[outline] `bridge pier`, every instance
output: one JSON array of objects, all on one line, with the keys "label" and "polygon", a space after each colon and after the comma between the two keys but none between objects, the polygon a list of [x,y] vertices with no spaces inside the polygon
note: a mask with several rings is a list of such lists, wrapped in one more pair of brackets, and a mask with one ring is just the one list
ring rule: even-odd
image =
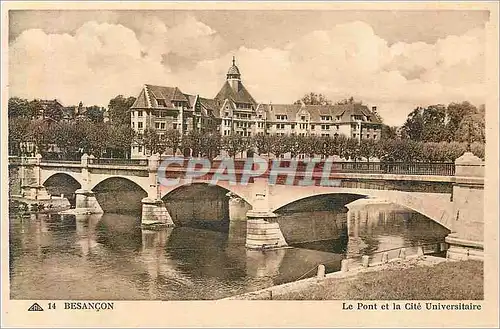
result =
[{"label": "bridge pier", "polygon": [[89,190],[83,189],[79,189],[75,191],[76,198],[75,201],[75,209],[87,209],[90,213],[97,214],[104,213],[96,198],[95,193]]},{"label": "bridge pier", "polygon": [[455,171],[456,181],[453,187],[453,209],[454,219],[452,223],[452,233],[447,236],[445,240],[449,245],[447,253],[447,258],[460,260],[473,259],[483,260],[484,222],[483,214],[484,208],[484,162],[470,152],[466,152],[455,161]]},{"label": "bridge pier", "polygon": [[142,211],[141,222],[143,227],[146,228],[150,226],[164,226],[171,227],[175,226],[171,217],[167,210],[163,201],[161,198],[158,180],[158,170],[160,158],[158,154],[152,154],[148,160],[148,173],[150,184],[147,191],[148,197],[141,200],[142,204]]},{"label": "bridge pier", "polygon": [[248,220],[246,215],[248,211],[252,209],[252,206],[248,204],[245,200],[239,197],[233,193],[230,192],[226,194],[229,196],[229,220],[232,221],[244,221]]},{"label": "bridge pier", "polygon": [[172,219],[165,206],[163,200],[159,199],[149,198],[150,197],[142,199],[142,214],[141,221],[143,228],[152,225],[160,225],[164,226],[171,227],[175,226]]},{"label": "bridge pier", "polygon": [[279,224],[276,220],[277,215],[270,211],[269,204],[269,191],[268,180],[264,178],[256,178],[254,181],[253,192],[254,196],[253,209],[247,212],[247,224],[246,247],[250,249],[272,249],[284,247],[288,245],[280,228]]}]

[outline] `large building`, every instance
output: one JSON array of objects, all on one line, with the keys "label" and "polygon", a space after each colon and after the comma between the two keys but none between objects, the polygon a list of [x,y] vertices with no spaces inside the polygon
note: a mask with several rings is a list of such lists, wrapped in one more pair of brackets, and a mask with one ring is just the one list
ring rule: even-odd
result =
[{"label": "large building", "polygon": [[226,75],[226,80],[218,94],[212,99],[183,93],[178,87],[169,87],[150,85],[145,85],[131,108],[131,125],[139,137],[132,146],[131,155],[135,158],[150,154],[141,143],[141,137],[147,128],[153,128],[161,135],[171,129],[177,130],[183,135],[197,129],[201,131],[212,130],[218,131],[222,136],[237,134],[248,137],[258,134],[274,134],[283,135],[288,134],[329,136],[342,135],[359,139],[379,139],[381,132],[381,123],[376,116],[376,106],[371,110],[366,106],[359,103],[349,102],[345,104],[327,105],[281,104],[263,104],[256,101],[242,83],[241,75],[233,57],[233,62]]}]

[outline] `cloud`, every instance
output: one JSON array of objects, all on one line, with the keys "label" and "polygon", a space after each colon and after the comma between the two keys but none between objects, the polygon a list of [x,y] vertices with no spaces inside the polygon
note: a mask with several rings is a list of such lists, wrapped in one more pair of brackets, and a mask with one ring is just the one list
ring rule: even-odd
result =
[{"label": "cloud", "polygon": [[81,100],[87,104],[105,104],[117,94],[137,95],[144,83],[178,86],[185,92],[211,97],[215,96],[224,81],[232,56],[236,56],[244,83],[257,100],[262,102],[285,103],[292,102],[308,91],[322,92],[334,101],[353,96],[370,105],[377,105],[387,124],[402,124],[408,113],[416,106],[466,100],[479,104],[484,103],[484,29],[473,29],[462,35],[439,39],[433,44],[421,42],[410,43],[398,42],[391,45],[375,33],[370,25],[358,21],[335,25],[330,28],[299,35],[282,48],[255,49],[242,46],[237,49],[229,49],[227,44],[214,29],[191,16],[187,15],[174,25],[168,26],[160,19],[154,16],[139,17],[132,27],[111,23],[86,22],[71,34],[51,34],[35,29],[26,30],[13,41],[9,48],[10,68],[10,95],[31,98],[58,98],[66,104],[76,104]]}]

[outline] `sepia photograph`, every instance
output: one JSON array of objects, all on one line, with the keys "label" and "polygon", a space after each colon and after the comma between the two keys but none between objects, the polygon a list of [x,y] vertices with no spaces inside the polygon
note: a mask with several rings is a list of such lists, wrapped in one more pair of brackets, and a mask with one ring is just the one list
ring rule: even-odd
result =
[{"label": "sepia photograph", "polygon": [[[43,2],[1,6],[4,22],[2,40],[2,211],[2,300],[9,303],[11,325],[84,325],[82,316],[105,317],[105,322],[142,307],[151,315],[162,311],[184,320],[153,319],[162,326],[212,325],[216,322],[193,322],[185,318],[198,307],[214,308],[212,315],[256,310],[257,318],[245,323],[250,315],[220,323],[233,326],[260,325],[286,326],[315,325],[339,326],[335,316],[364,317],[376,326],[376,314],[409,325],[441,325],[463,317],[476,326],[498,325],[498,270],[498,3],[458,3],[431,7],[349,4],[265,3],[123,3],[63,4]],[[316,317],[317,322],[294,322],[300,314],[284,321],[286,306],[272,314],[272,308],[284,301],[294,302],[288,311]],[[267,311],[280,319],[265,323]]]}]

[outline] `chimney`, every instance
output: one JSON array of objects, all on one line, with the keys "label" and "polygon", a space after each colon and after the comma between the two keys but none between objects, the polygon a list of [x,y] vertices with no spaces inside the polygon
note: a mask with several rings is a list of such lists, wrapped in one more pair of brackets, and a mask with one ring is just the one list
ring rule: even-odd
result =
[{"label": "chimney", "polygon": [[373,113],[377,113],[377,107],[376,106],[372,106],[372,111]]}]

